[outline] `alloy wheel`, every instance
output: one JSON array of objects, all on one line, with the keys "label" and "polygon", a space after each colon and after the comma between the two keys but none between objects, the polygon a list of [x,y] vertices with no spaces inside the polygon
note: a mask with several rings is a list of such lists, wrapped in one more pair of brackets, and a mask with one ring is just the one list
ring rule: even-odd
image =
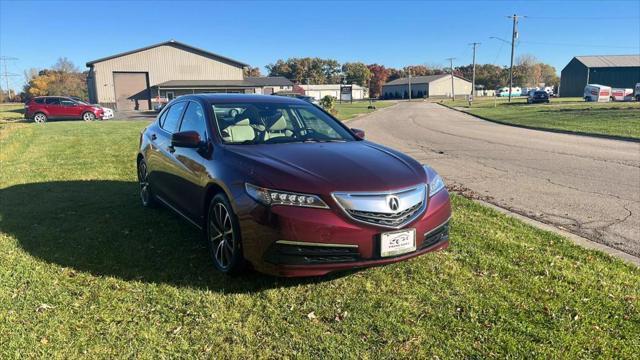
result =
[{"label": "alloy wheel", "polygon": [[209,219],[208,223],[209,229],[209,240],[214,260],[221,270],[227,270],[232,266],[236,250],[236,237],[234,231],[230,212],[222,202],[216,202],[213,207],[212,211],[209,212]]},{"label": "alloy wheel", "polygon": [[95,115],[93,113],[89,112],[85,112],[83,115],[83,120],[86,121],[93,121],[95,119]]},{"label": "alloy wheel", "polygon": [[143,206],[149,206],[150,195],[148,177],[146,163],[143,161],[141,161],[138,167],[138,172],[140,191],[140,196]]},{"label": "alloy wheel", "polygon": [[34,116],[34,121],[37,123],[42,123],[46,122],[46,115],[42,114],[43,113],[39,113]]}]

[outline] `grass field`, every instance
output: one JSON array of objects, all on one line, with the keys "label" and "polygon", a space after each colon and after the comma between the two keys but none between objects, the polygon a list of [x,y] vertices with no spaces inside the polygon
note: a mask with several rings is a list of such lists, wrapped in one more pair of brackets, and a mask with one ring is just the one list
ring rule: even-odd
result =
[{"label": "grass field", "polygon": [[23,119],[24,113],[24,104],[20,103],[0,103],[0,122],[14,121],[18,120]]},{"label": "grass field", "polygon": [[277,279],[250,272],[230,279],[214,272],[196,230],[167,209],[143,210],[138,201],[134,163],[139,132],[147,123],[112,121],[86,123],[81,121],[40,124],[4,124],[0,133],[0,358],[126,358],[187,357],[210,358],[298,357],[307,358],[636,358],[640,347],[640,270],[597,252],[585,250],[556,235],[536,229],[458,196],[453,197],[454,210],[450,249],[401,263],[314,279]]},{"label": "grass field", "polygon": [[[368,101],[357,101],[359,102],[348,103],[346,102],[342,103],[336,102],[336,109],[338,112],[337,117],[341,120],[348,120],[358,115],[368,113],[375,111],[376,110],[368,109],[369,103]],[[396,103],[395,101],[374,101],[373,103],[377,110],[378,109],[384,108],[392,105]]]},{"label": "grass field", "polygon": [[465,100],[443,101],[450,106],[461,107],[464,111],[493,120],[509,124],[520,125],[546,129],[554,129],[577,132],[627,137],[640,138],[640,102],[588,103],[579,98],[552,98],[550,104],[526,104],[526,98],[516,98],[510,105],[506,99],[499,99],[496,104],[493,98],[487,99],[481,99],[477,98],[472,107],[468,108],[468,104]]}]

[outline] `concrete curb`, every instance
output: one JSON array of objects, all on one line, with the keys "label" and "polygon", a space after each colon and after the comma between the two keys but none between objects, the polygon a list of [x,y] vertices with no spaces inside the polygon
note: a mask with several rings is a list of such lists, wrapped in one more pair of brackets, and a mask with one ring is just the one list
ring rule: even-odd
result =
[{"label": "concrete curb", "polygon": [[544,223],[538,221],[482,200],[472,199],[472,200],[506,215],[517,219],[542,230],[549,231],[567,238],[577,245],[588,249],[601,251],[626,262],[626,263],[640,267],[640,258],[623,252],[603,244],[598,243],[548,224]]},{"label": "concrete curb", "polygon": [[480,115],[473,114],[439,102],[433,102],[439,105],[474,117],[486,121],[498,124],[520,128],[539,131],[573,135],[596,138],[640,143],[640,139],[637,138],[621,136],[592,133],[578,131],[544,128],[510,123],[488,118]]}]

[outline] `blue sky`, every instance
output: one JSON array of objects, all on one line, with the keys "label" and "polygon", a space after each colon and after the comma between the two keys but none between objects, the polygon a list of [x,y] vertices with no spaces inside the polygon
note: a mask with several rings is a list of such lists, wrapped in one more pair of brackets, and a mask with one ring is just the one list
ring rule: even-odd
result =
[{"label": "blue sky", "polygon": [[[455,64],[471,63],[471,42],[481,42],[476,62],[503,65],[509,63],[509,45],[488,37],[493,36],[510,39],[511,21],[505,16],[515,13],[527,16],[520,22],[520,41],[515,54],[529,53],[561,70],[573,56],[595,54],[625,54],[640,53],[640,1],[546,1],[403,2],[395,1],[345,2],[313,1],[305,2],[186,2],[158,1],[70,2],[19,2],[0,0],[0,55],[19,58],[8,63],[9,72],[22,74],[25,69],[50,67],[58,57],[66,56],[83,69],[87,61],[171,39],[181,41],[256,66],[262,67],[281,58],[311,56],[334,58],[341,62],[359,61],[397,67],[413,64],[445,65],[447,57],[456,57]],[[24,80],[22,76],[11,78],[13,86],[20,86]]]}]

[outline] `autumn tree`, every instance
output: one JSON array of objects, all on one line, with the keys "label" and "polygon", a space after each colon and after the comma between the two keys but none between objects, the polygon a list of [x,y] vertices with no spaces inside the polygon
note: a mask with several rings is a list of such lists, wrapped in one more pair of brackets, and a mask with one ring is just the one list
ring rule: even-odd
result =
[{"label": "autumn tree", "polygon": [[382,87],[387,81],[389,74],[389,70],[382,65],[376,64],[371,64],[367,66],[371,74],[370,89],[369,88],[370,97],[379,97],[381,94]]},{"label": "autumn tree", "polygon": [[274,63],[265,66],[269,72],[269,76],[282,76],[287,78],[297,84],[323,84],[339,82],[340,79],[341,69],[339,62],[332,59],[326,59],[306,57],[304,58],[290,58],[286,60],[279,59]]},{"label": "autumn tree", "polygon": [[23,98],[48,95],[75,96],[86,99],[88,95],[86,82],[87,72],[80,72],[78,68],[69,60],[63,57],[58,59],[51,69],[46,69],[38,71],[35,69],[31,69],[25,72],[26,82],[23,91]]},{"label": "autumn tree", "polygon": [[243,75],[246,77],[261,77],[262,75],[259,67],[254,67],[248,66],[243,69]]}]

